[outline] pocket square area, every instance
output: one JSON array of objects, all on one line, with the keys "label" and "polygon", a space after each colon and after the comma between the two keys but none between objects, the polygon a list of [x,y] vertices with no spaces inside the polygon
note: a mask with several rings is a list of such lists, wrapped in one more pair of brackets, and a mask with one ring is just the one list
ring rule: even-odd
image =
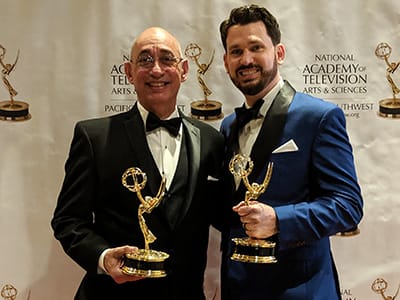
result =
[{"label": "pocket square area", "polygon": [[214,177],[210,175],[208,175],[207,180],[210,181],[219,181],[219,179]]},{"label": "pocket square area", "polygon": [[272,153],[292,152],[297,151],[298,151],[298,148],[296,144],[293,139],[292,139],[287,142],[283,144],[274,150]]}]

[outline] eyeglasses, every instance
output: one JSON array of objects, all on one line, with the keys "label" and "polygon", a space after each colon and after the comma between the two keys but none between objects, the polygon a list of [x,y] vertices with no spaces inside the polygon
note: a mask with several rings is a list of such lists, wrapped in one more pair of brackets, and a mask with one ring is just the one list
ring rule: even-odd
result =
[{"label": "eyeglasses", "polygon": [[[164,68],[175,67],[184,59],[182,58],[176,57],[169,55],[165,55],[158,57],[158,60],[160,67]],[[137,66],[145,68],[153,68],[156,60],[153,56],[149,55],[142,55],[137,58],[135,62]]]}]

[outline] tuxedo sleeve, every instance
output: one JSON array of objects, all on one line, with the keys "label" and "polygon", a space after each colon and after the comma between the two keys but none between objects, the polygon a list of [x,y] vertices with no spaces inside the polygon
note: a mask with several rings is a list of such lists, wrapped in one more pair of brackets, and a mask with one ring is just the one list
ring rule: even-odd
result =
[{"label": "tuxedo sleeve", "polygon": [[94,222],[94,209],[95,201],[98,192],[96,188],[97,178],[92,144],[89,136],[82,123],[78,123],[75,127],[74,134],[70,149],[69,156],[65,164],[65,176],[51,223],[55,236],[60,242],[65,252],[84,269],[89,272],[97,272],[98,264],[98,260],[102,252],[110,246],[101,236],[96,233]]},{"label": "tuxedo sleeve", "polygon": [[274,207],[279,225],[279,241],[281,249],[314,241],[333,235],[339,232],[347,231],[357,226],[363,216],[363,202],[359,185],[357,179],[351,145],[346,130],[345,116],[340,108],[336,107],[326,111],[320,120],[310,155],[310,163],[309,174],[303,174],[308,178],[308,198],[296,203]]}]

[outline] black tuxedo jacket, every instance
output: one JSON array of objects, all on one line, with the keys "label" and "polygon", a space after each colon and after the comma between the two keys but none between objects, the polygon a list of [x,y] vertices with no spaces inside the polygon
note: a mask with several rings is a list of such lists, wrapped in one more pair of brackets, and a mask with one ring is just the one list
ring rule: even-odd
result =
[{"label": "black tuxedo jacket", "polygon": [[161,177],[152,156],[146,140],[144,125],[136,105],[131,110],[114,116],[78,122],[75,129],[69,155],[65,165],[65,177],[51,224],[56,238],[60,241],[65,252],[87,272],[74,299],[135,299],[142,297],[149,299],[204,299],[203,288],[203,279],[206,262],[209,226],[215,219],[214,215],[219,204],[213,200],[213,179],[218,177],[223,151],[223,137],[216,129],[200,121],[183,116],[183,131],[185,144],[187,148],[189,172],[184,179],[188,182],[186,196],[180,210],[172,213],[179,215],[174,226],[168,221],[166,212],[160,207],[155,208],[151,214],[145,214],[146,223],[157,239],[149,248],[170,253],[167,265],[168,276],[161,279],[146,279],[130,283],[116,284],[109,275],[98,274],[98,258],[105,249],[125,245],[133,245],[143,249],[144,243],[137,216],[139,201],[135,193],[131,192],[121,184],[121,177],[127,168],[137,167],[147,174],[148,181],[142,191],[142,196],[155,196],[159,188]]}]

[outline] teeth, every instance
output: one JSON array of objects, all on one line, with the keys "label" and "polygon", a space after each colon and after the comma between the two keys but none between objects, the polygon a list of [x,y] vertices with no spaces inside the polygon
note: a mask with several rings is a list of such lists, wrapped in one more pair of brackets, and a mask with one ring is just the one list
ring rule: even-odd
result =
[{"label": "teeth", "polygon": [[158,82],[154,83],[150,83],[149,85],[153,87],[160,87],[165,85],[166,84],[161,82]]},{"label": "teeth", "polygon": [[249,75],[257,73],[257,70],[248,70],[246,71],[241,71],[241,74],[244,75]]}]

